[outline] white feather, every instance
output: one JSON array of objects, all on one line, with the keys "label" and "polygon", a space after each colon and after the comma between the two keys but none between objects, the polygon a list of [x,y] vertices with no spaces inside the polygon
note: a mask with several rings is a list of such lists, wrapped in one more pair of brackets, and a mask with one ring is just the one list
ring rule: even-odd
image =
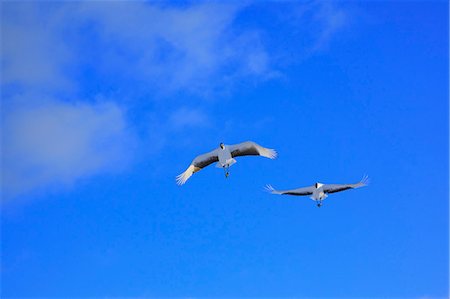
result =
[{"label": "white feather", "polygon": [[265,190],[270,193],[275,194],[280,194],[282,193],[276,190],[269,184],[267,186],[266,184]]},{"label": "white feather", "polygon": [[275,159],[277,156],[277,152],[273,149],[266,148],[262,147],[258,147],[258,152],[259,152],[261,156],[266,157],[271,159]]},{"label": "white feather", "polygon": [[186,170],[186,171],[177,176],[176,179],[178,185],[182,185],[191,177],[194,172],[195,167],[193,166],[195,165],[190,165]]}]

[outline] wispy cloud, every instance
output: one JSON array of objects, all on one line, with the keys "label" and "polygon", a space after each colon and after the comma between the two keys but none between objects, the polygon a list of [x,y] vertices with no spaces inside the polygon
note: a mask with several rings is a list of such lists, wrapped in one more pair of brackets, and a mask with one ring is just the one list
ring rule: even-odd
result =
[{"label": "wispy cloud", "polygon": [[[263,38],[265,28],[247,27],[237,23],[238,16],[251,6],[231,2],[225,3],[209,2],[174,6],[138,1],[52,3],[44,6],[31,2],[9,2],[3,4],[2,21],[2,85],[22,83],[26,87],[41,88],[75,85],[74,78],[76,73],[88,70],[99,76],[120,80],[143,82],[147,89],[162,90],[186,90],[203,94],[207,91],[232,85],[232,80],[273,78],[280,74],[277,64],[276,55]],[[344,10],[334,3],[322,2],[312,2],[286,5],[287,15],[281,16],[296,30],[308,28],[309,32],[302,30],[303,34],[313,34],[312,42],[308,47],[314,51],[325,46],[336,32],[346,24],[348,18]]]},{"label": "wispy cloud", "polygon": [[348,16],[346,12],[341,8],[332,2],[325,2],[321,2],[316,11],[315,18],[320,24],[320,32],[318,36],[312,49],[314,50],[318,50],[326,46],[334,35],[347,24],[348,20]]},{"label": "wispy cloud", "polygon": [[203,94],[226,82],[222,79],[232,76],[246,77],[263,76],[271,73],[270,57],[260,40],[258,33],[243,29],[236,30],[233,22],[243,6],[236,3],[202,3],[189,6],[177,7],[160,6],[143,2],[112,2],[106,7],[100,2],[88,2],[81,7],[80,12],[85,18],[96,24],[101,43],[109,45],[109,51],[104,57],[115,64],[100,62],[111,70],[137,80],[144,80],[161,90],[185,90]]},{"label": "wispy cloud", "polygon": [[2,4],[2,11],[1,32],[2,36],[1,47],[2,56],[1,60],[2,66],[2,86],[11,84],[26,89],[53,91],[72,87],[72,83],[67,76],[65,72],[65,68],[69,62],[73,60],[73,54],[69,49],[68,45],[64,43],[59,31],[61,27],[57,24],[61,21],[54,8],[46,11],[40,9],[31,2],[7,2]]},{"label": "wispy cloud", "polygon": [[181,107],[173,112],[170,116],[169,121],[171,127],[176,130],[188,129],[192,127],[204,127],[209,125],[210,121],[207,116],[205,112],[199,109],[195,108]]},{"label": "wispy cloud", "polygon": [[11,109],[2,124],[3,132],[7,132],[3,137],[3,149],[2,153],[3,163],[2,173],[4,190],[8,196],[22,193],[37,187],[55,184],[71,184],[78,178],[100,173],[118,170],[126,165],[129,148],[133,147],[134,141],[132,136],[127,127],[123,112],[117,105],[110,103],[87,104],[83,103],[68,103],[47,99],[38,104],[22,104]]}]

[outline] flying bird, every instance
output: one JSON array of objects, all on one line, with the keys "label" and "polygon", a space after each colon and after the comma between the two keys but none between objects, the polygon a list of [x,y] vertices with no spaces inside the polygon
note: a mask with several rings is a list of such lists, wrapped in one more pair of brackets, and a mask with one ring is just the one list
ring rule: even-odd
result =
[{"label": "flying bird", "polygon": [[219,147],[207,153],[198,156],[193,160],[188,168],[182,173],[176,177],[177,184],[182,185],[195,173],[215,162],[217,162],[216,167],[223,168],[227,178],[229,175],[229,167],[236,163],[235,157],[253,155],[266,157],[272,159],[276,158],[277,154],[275,150],[263,147],[252,141],[247,141],[245,142],[233,145],[227,145],[220,143]]},{"label": "flying bird", "polygon": [[275,190],[271,185],[267,185],[266,188],[267,191],[273,194],[287,195],[302,196],[310,195],[310,198],[316,202],[318,207],[322,207],[322,202],[329,194],[351,189],[359,188],[368,185],[368,176],[364,176],[361,181],[355,184],[324,184],[318,182],[311,186],[296,189],[288,190]]}]

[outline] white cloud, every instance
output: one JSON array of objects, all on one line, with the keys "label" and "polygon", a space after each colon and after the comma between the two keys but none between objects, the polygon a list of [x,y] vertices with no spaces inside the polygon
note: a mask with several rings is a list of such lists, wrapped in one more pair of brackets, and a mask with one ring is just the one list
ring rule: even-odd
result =
[{"label": "white cloud", "polygon": [[181,107],[172,113],[169,118],[169,123],[172,128],[176,130],[180,130],[195,127],[204,127],[209,126],[210,122],[205,112],[197,108]]},{"label": "white cloud", "polygon": [[[115,73],[120,69],[123,76],[147,81],[157,87],[172,90],[182,89],[200,93],[213,89],[224,82],[221,78],[230,76],[249,77],[259,77],[271,72],[270,65],[270,56],[266,52],[257,32],[234,28],[234,20],[243,6],[235,3],[204,3],[183,7],[166,7],[138,1],[134,2],[111,2],[106,6],[100,2],[85,2],[80,10],[80,14],[98,25],[97,29],[101,41],[110,46],[105,56],[109,63],[100,63]],[[124,58],[123,52],[131,54]]]},{"label": "white cloud", "polygon": [[316,18],[321,24],[321,28],[320,33],[317,38],[314,46],[312,50],[317,50],[327,45],[336,32],[343,28],[346,24],[348,20],[348,17],[345,11],[337,6],[331,2],[321,2],[317,10]]},{"label": "white cloud", "polygon": [[[69,71],[89,69],[104,77],[131,82],[141,82],[147,91],[157,92],[185,90],[204,95],[228,89],[243,79],[264,80],[278,76],[276,53],[271,52],[270,45],[263,40],[264,28],[248,27],[235,23],[240,14],[251,6],[235,2],[221,3],[209,2],[175,6],[141,1],[115,1],[111,2],[92,1],[88,2],[67,2],[39,4],[31,2],[10,2],[2,4],[2,84],[18,83],[27,88],[55,91],[76,85],[69,75]],[[290,16],[292,11],[299,11],[291,21],[298,29],[305,25],[315,35],[314,42],[310,46],[312,51],[322,48],[345,23],[347,17],[343,9],[332,3],[313,2],[305,4],[286,5],[285,9]]]},{"label": "white cloud", "polygon": [[68,47],[63,41],[58,30],[60,29],[59,24],[60,20],[58,11],[51,9],[47,11],[39,10],[37,6],[31,2],[7,2],[2,4],[1,38],[2,85],[9,84],[17,84],[23,88],[30,88],[48,91],[53,91],[72,87],[72,83],[67,77],[65,73],[65,68],[73,58],[73,56]]},{"label": "white cloud", "polygon": [[204,95],[218,88],[225,89],[233,84],[228,78],[266,78],[268,74],[273,73],[270,56],[264,46],[257,31],[234,26],[234,21],[238,14],[245,6],[235,3],[202,3],[180,6],[168,6],[140,1],[116,1],[110,2],[93,1],[89,2],[69,2],[37,4],[32,2],[11,2],[3,4],[2,21],[2,85],[17,84],[21,87],[37,89],[51,92],[75,86],[69,75],[69,71],[87,68],[107,77],[145,83],[146,88],[157,92],[184,90]]},{"label": "white cloud", "polygon": [[26,192],[32,189],[55,184],[64,185],[71,184],[78,178],[91,175],[105,173],[118,170],[128,164],[134,141],[127,127],[123,112],[117,105],[110,103],[87,104],[83,103],[67,103],[51,100],[45,100],[38,104],[28,105],[22,104],[10,109],[9,114],[5,115],[2,126],[3,144],[2,156],[3,162],[2,168],[3,190],[8,195],[14,195]]}]

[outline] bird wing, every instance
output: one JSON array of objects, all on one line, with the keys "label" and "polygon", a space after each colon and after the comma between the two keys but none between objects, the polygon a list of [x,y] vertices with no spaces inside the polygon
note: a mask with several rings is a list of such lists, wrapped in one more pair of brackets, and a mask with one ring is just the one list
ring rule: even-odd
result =
[{"label": "bird wing", "polygon": [[267,185],[266,188],[267,191],[273,194],[287,195],[302,196],[309,195],[313,194],[314,188],[314,186],[305,187],[296,189],[288,190],[275,190],[271,185]]},{"label": "bird wing", "polygon": [[368,185],[368,176],[364,176],[361,181],[355,184],[324,184],[323,187],[323,191],[328,194],[333,193],[334,193],[346,190],[351,189],[362,187]]},{"label": "bird wing", "polygon": [[272,159],[273,159],[277,157],[277,153],[275,150],[263,147],[254,142],[250,141],[228,146],[232,157],[251,155],[258,155]]},{"label": "bird wing", "polygon": [[211,164],[218,161],[218,150],[216,149],[212,151],[198,156],[193,160],[188,168],[182,173],[176,177],[177,184],[179,185],[183,185],[193,174],[193,173],[197,172]]}]

